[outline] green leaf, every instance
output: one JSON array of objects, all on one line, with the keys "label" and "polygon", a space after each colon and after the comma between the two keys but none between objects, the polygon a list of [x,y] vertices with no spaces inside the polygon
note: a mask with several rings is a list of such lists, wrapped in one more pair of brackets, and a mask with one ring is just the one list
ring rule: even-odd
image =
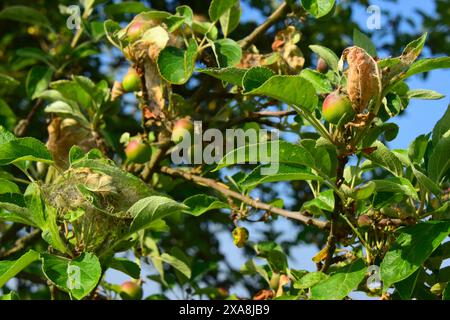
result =
[{"label": "green leaf", "polygon": [[450,167],[450,158],[449,154],[450,146],[450,129],[440,138],[437,144],[433,147],[433,151],[429,157],[428,164],[428,174],[431,179],[436,182],[439,183],[446,173]]},{"label": "green leaf", "polygon": [[151,196],[140,200],[133,205],[128,211],[134,218],[130,227],[130,234],[146,228],[154,221],[165,217],[172,214],[188,209],[189,208],[185,205],[177,202],[169,198],[160,196]]},{"label": "green leaf", "polygon": [[409,43],[405,48],[402,53],[402,60],[409,64],[413,62],[420,54],[424,46],[427,37],[427,33],[424,33],[422,36],[415,40]]},{"label": "green leaf", "polygon": [[433,90],[420,89],[416,89],[414,90],[409,90],[407,93],[407,98],[410,99],[414,98],[417,99],[432,100],[436,100],[444,98],[445,96]]},{"label": "green leaf", "polygon": [[104,10],[106,14],[110,17],[114,17],[125,14],[136,14],[140,13],[144,11],[148,11],[149,9],[145,4],[135,1],[127,1],[127,2],[112,4],[105,6]]},{"label": "green leaf", "polygon": [[427,72],[435,69],[439,69],[450,68],[450,57],[441,57],[437,58],[429,58],[421,59],[413,63],[405,74],[404,78],[406,78],[416,74],[421,73]]},{"label": "green leaf", "polygon": [[[410,159],[413,163],[421,164],[423,161],[428,145],[429,139],[429,135],[420,135],[409,145],[408,150],[408,155]],[[437,124],[434,129],[435,131],[437,127]]]},{"label": "green leaf", "polygon": [[330,81],[327,76],[321,73],[311,69],[304,69],[300,72],[300,76],[304,78],[310,82],[314,87],[316,91],[317,94],[328,93],[330,93],[333,89],[333,87]]},{"label": "green leaf", "polygon": [[318,103],[316,92],[312,84],[307,80],[300,76],[294,76],[276,75],[270,76],[274,73],[269,69],[259,67],[255,67],[248,70],[244,76],[243,81],[244,93],[248,95],[264,95],[278,100],[288,104],[292,104],[310,111],[314,110]]},{"label": "green leaf", "polygon": [[6,93],[12,93],[20,84],[20,82],[11,77],[7,75],[3,74],[0,73],[0,95],[2,95]]},{"label": "green leaf", "polygon": [[321,215],[325,214],[321,211],[324,210],[330,212],[334,211],[334,195],[333,190],[329,189],[320,193],[313,199],[308,201],[303,204],[302,209],[307,211],[315,215]]},{"label": "green leaf", "polygon": [[302,0],[301,2],[303,7],[311,14],[316,18],[320,18],[326,15],[330,12],[331,12],[335,4],[335,0]]},{"label": "green leaf", "polygon": [[313,167],[315,166],[313,157],[305,147],[289,143],[285,141],[277,140],[277,141],[257,143],[239,147],[226,154],[220,161],[214,171],[216,171],[228,166],[236,164],[247,163],[269,162],[274,163],[280,163],[294,165],[303,165]]},{"label": "green leaf", "polygon": [[3,9],[0,13],[0,19],[7,19],[27,23],[34,25],[37,25],[45,27],[51,31],[51,26],[49,21],[43,13],[36,10],[30,7],[26,6],[16,5],[18,6],[9,6]]},{"label": "green leaf", "polygon": [[56,209],[45,204],[40,187],[36,183],[32,183],[27,188],[24,195],[24,199],[33,221],[42,231],[42,238],[53,247],[63,253],[69,253],[59,233],[59,229],[56,221],[57,217]]},{"label": "green leaf", "polygon": [[423,173],[412,166],[412,170],[414,175],[417,179],[418,180],[420,185],[428,191],[432,193],[437,196],[439,196],[442,192],[441,188],[432,180],[429,178]]},{"label": "green leaf", "polygon": [[191,27],[193,22],[194,16],[194,14],[192,10],[189,6],[185,5],[181,5],[183,6],[178,6],[176,9],[177,15],[178,15],[184,18],[184,23]]},{"label": "green leaf", "polygon": [[278,169],[276,173],[269,175],[264,175],[260,172],[262,168],[268,168],[269,165],[258,166],[241,181],[238,183],[243,187],[248,188],[252,188],[258,185],[263,183],[284,181],[305,180],[314,180],[323,181],[322,178],[312,173],[311,170],[305,167],[295,166],[283,164],[280,164]]},{"label": "green leaf", "polygon": [[247,70],[242,80],[242,84],[241,84],[245,91],[250,91],[257,88],[263,84],[265,82],[275,75],[275,73],[270,69],[263,67],[252,67],[254,68],[247,69]]},{"label": "green leaf", "polygon": [[21,138],[9,141],[0,145],[0,165],[5,165],[25,160],[32,161],[36,161],[48,163],[52,163],[52,158],[50,153],[42,142],[34,138],[27,137],[25,138]]},{"label": "green leaf", "polygon": [[305,275],[296,281],[293,286],[297,289],[306,289],[310,288],[324,280],[328,278],[330,276],[322,272],[319,271],[315,272],[310,272]]},{"label": "green leaf", "polygon": [[269,277],[267,272],[263,267],[256,264],[254,260],[248,260],[241,268],[241,272],[244,274],[248,274],[252,275],[254,274],[258,274],[269,284],[270,282]]},{"label": "green leaf", "polygon": [[436,124],[433,129],[432,136],[432,142],[433,146],[436,146],[441,138],[446,132],[450,130],[450,106],[449,104],[445,113],[442,117]]},{"label": "green leaf", "polygon": [[217,60],[220,67],[231,67],[239,63],[242,57],[242,50],[238,43],[231,39],[219,39],[214,42],[214,51],[217,57]]},{"label": "green leaf", "polygon": [[235,5],[236,1],[237,0],[212,0],[209,7],[209,10],[208,10],[211,21],[214,22],[218,21],[221,16],[226,13],[229,9]]},{"label": "green leaf", "polygon": [[409,300],[412,298],[423,269],[421,267],[407,278],[395,284],[395,287],[398,292],[400,296],[403,300]]},{"label": "green leaf", "polygon": [[391,248],[385,256],[381,264],[381,277],[385,291],[393,284],[405,279],[415,272],[448,235],[450,232],[450,221],[426,221],[414,225],[399,229],[399,235]]},{"label": "green leaf", "polygon": [[311,287],[311,299],[316,300],[342,300],[351,292],[355,289],[364,278],[367,270],[363,260],[359,259],[354,262],[346,266],[339,269],[328,278]]},{"label": "green leaf", "polygon": [[20,193],[20,190],[18,186],[13,182],[3,178],[0,178],[0,194],[11,193]]},{"label": "green leaf", "polygon": [[384,134],[384,138],[388,141],[393,141],[391,140],[395,139],[398,134],[399,130],[399,126],[397,124],[388,122],[381,122],[380,120],[380,123],[378,123],[374,126],[368,129],[368,130],[364,138],[362,143],[364,147],[368,147],[372,145],[380,136],[380,135]]},{"label": "green leaf", "polygon": [[1,126],[0,127],[0,145],[1,145],[5,143],[9,142],[16,139],[16,138],[13,133],[12,133]]},{"label": "green leaf", "polygon": [[120,38],[119,40],[118,34],[121,29],[119,23],[112,20],[106,20],[104,23],[104,29],[106,36],[110,42],[112,44],[118,48],[121,49]]},{"label": "green leaf", "polygon": [[87,296],[91,291],[95,289],[100,279],[102,271],[100,263],[97,257],[93,253],[84,252],[78,257],[72,260],[63,257],[47,254],[45,253],[41,255],[42,263],[42,270],[46,277],[62,290],[69,293],[73,297],[79,300]]},{"label": "green leaf", "polygon": [[378,192],[382,192],[399,193],[411,197],[416,200],[418,200],[418,196],[416,191],[410,181],[404,178],[398,177],[393,177],[380,180],[371,180],[376,186],[375,190]]},{"label": "green leaf", "polygon": [[365,154],[364,156],[373,162],[377,164],[386,169],[395,175],[399,176],[402,175],[403,169],[402,163],[400,161],[384,144],[379,141],[375,141],[370,147],[376,147],[376,150],[369,154]]},{"label": "green leaf", "polygon": [[365,50],[370,56],[375,57],[377,56],[377,53],[376,48],[374,44],[369,37],[357,29],[353,29],[353,44]]},{"label": "green leaf", "polygon": [[187,82],[191,76],[194,70],[196,57],[197,57],[197,43],[192,38],[186,50],[174,47],[165,47],[160,53],[157,61],[158,69],[162,77],[167,81],[174,84],[183,84]]},{"label": "green leaf", "polygon": [[47,113],[53,113],[67,117],[72,118],[76,120],[81,124],[85,126],[89,126],[89,122],[80,110],[78,106],[79,105],[67,103],[63,101],[56,101],[46,106],[45,111]]},{"label": "green leaf", "polygon": [[8,292],[10,293],[0,296],[0,300],[21,300],[19,295],[15,292],[13,291]]},{"label": "green leaf", "polygon": [[188,279],[192,278],[191,277],[191,270],[190,268],[185,262],[178,258],[174,256],[170,255],[166,253],[164,253],[159,257],[155,257],[170,265],[185,276]]},{"label": "green leaf", "polygon": [[240,1],[235,1],[234,5],[229,8],[226,12],[222,14],[219,20],[221,27],[223,33],[225,38],[233,31],[239,26],[240,19],[242,14],[242,10],[240,5]]},{"label": "green leaf", "polygon": [[338,72],[338,65],[339,59],[333,51],[325,47],[318,45],[310,45],[309,48],[323,59],[324,59],[327,64],[333,71]]},{"label": "green leaf", "polygon": [[122,272],[126,274],[135,279],[139,279],[140,277],[141,270],[139,265],[127,259],[123,258],[114,257],[110,263],[110,267],[114,269]]},{"label": "green leaf", "polygon": [[13,130],[15,126],[17,121],[17,117],[8,105],[4,100],[0,98],[0,127],[3,126],[8,130]]},{"label": "green leaf", "polygon": [[247,71],[247,69],[231,67],[227,67],[229,68],[215,68],[201,69],[197,69],[196,71],[212,76],[220,80],[228,82],[234,85],[240,86],[242,85],[242,81],[244,76]]},{"label": "green leaf", "polygon": [[39,259],[39,253],[33,250],[30,250],[24,254],[18,259],[14,261],[6,260],[0,261],[0,288],[4,286],[10,279],[14,277],[31,263]]},{"label": "green leaf", "polygon": [[35,222],[32,219],[31,214],[25,206],[24,197],[20,194],[15,194],[8,193],[6,194],[0,194],[0,208],[5,209],[6,213],[0,210],[0,220],[20,223],[32,226],[36,226]]},{"label": "green leaf", "polygon": [[42,66],[34,66],[29,72],[26,81],[26,91],[29,98],[33,100],[42,92],[47,89],[53,75],[53,71],[50,68]]},{"label": "green leaf", "polygon": [[183,204],[190,208],[186,211],[193,216],[199,216],[208,211],[216,209],[228,208],[229,206],[225,203],[221,201],[214,197],[203,194],[199,194],[190,197],[184,200]]},{"label": "green leaf", "polygon": [[353,198],[359,200],[361,200],[369,198],[373,194],[376,189],[376,183],[372,181],[370,181],[354,189],[354,193],[352,195]]},{"label": "green leaf", "polygon": [[51,61],[51,56],[47,53],[40,49],[32,47],[31,48],[27,47],[25,48],[21,48],[16,51],[17,56],[24,58],[29,58],[34,59],[38,61],[40,61],[46,64],[51,67],[53,67]]}]

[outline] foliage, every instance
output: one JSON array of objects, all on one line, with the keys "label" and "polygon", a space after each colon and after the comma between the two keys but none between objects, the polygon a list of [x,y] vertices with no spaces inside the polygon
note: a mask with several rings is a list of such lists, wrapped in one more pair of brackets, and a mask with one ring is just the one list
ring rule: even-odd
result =
[{"label": "foliage", "polygon": [[[356,290],[385,299],[446,299],[450,295],[448,271],[442,262],[450,256],[449,236],[450,106],[431,132],[414,138],[407,150],[391,150],[386,143],[396,138],[399,128],[390,120],[405,111],[411,99],[440,99],[444,96],[432,90],[409,88],[406,81],[411,76],[450,66],[450,57],[420,58],[427,39],[436,40],[435,30],[405,42],[399,34],[402,50],[397,55],[399,42],[391,45],[393,57],[379,58],[376,44],[348,19],[350,8],[331,0],[285,1],[276,9],[251,0],[254,6],[269,16],[265,22],[276,30],[273,34],[240,20],[246,0],[212,0],[208,8],[193,1],[191,7],[172,1],[150,8],[139,2],[81,1],[80,27],[73,32],[66,27],[74,12],[62,3],[57,14],[47,9],[43,0],[32,5],[9,4],[0,11],[0,58],[0,282],[3,298],[112,299],[125,296],[120,285],[109,283],[104,274],[115,268],[133,278],[132,286],[155,281],[160,290],[145,298],[173,298],[174,289],[181,289],[184,298],[237,299],[233,286],[240,283],[254,299],[345,299]],[[179,119],[187,123],[196,120],[223,133],[232,128],[248,132],[272,128],[295,134],[299,141],[277,140],[267,134],[218,156],[215,163],[173,164],[170,155],[181,146],[171,136]],[[320,249],[313,258],[318,270],[295,270],[290,264],[290,251],[299,243],[316,244]],[[322,115],[323,101],[336,91],[350,100],[352,111],[329,124]],[[234,269],[219,247],[234,245],[248,259],[241,269]],[[283,242],[273,225],[287,217],[295,222],[295,240]],[[110,71],[120,67],[131,70],[133,83],[124,87],[122,81],[104,73],[105,64]],[[137,161],[123,151],[137,141],[145,146]],[[312,57],[323,59],[329,70],[315,70]],[[286,188],[293,191],[293,205],[285,208]],[[263,225],[266,231],[257,237],[250,224]],[[353,34],[351,46],[342,40],[344,34]],[[22,284],[18,293],[14,292],[13,277]],[[426,18],[437,30],[441,22]],[[262,174],[274,164],[277,172]],[[286,16],[294,22],[287,26],[282,21]],[[322,25],[337,25],[334,31]],[[372,275],[374,265],[381,269]],[[284,189],[277,194],[276,185]],[[269,150],[265,157],[259,151]]]}]

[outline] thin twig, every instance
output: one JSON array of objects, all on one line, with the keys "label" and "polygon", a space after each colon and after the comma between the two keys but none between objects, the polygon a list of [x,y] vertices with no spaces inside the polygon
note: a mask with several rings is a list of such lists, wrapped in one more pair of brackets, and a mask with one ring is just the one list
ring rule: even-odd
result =
[{"label": "thin twig", "polygon": [[283,2],[266,20],[251,33],[247,36],[241,40],[239,42],[242,49],[247,49],[250,45],[254,43],[257,38],[263,34],[273,25],[281,19],[287,14],[289,7],[286,2]]},{"label": "thin twig", "polygon": [[19,122],[14,129],[14,134],[19,137],[20,137],[24,136],[29,125],[34,116],[35,115],[42,104],[42,100],[38,99],[33,106],[29,112],[26,118],[19,121]]},{"label": "thin twig", "polygon": [[225,196],[237,199],[251,206],[256,209],[267,211],[276,214],[295,220],[299,221],[307,225],[313,225],[321,229],[326,229],[330,226],[328,222],[309,217],[305,212],[296,212],[274,207],[268,204],[261,202],[242,194],[229,189],[224,185],[212,179],[201,177],[188,172],[164,166],[160,170],[168,175],[181,177],[189,181],[212,188]]},{"label": "thin twig", "polygon": [[0,255],[0,258],[4,259],[24,249],[28,245],[38,239],[41,233],[41,229],[34,229],[34,230],[25,236],[21,238],[18,239],[15,243],[14,247],[13,247],[4,253]]},{"label": "thin twig", "polygon": [[[334,205],[334,209],[331,214],[330,225],[330,230],[326,245],[327,251],[327,255],[321,270],[322,272],[326,272],[331,264],[333,260],[333,256],[336,248],[336,235],[337,221],[340,215],[343,211],[343,202],[340,196],[335,191],[334,194],[335,201]],[[348,156],[338,155],[338,163],[336,171],[336,188],[339,189],[345,179],[343,177],[345,166],[348,160]]]}]

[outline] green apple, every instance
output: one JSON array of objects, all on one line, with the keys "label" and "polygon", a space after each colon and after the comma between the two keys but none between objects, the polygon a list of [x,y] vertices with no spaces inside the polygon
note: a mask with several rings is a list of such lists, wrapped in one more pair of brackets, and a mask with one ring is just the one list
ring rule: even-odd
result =
[{"label": "green apple", "polygon": [[337,92],[331,92],[325,99],[323,103],[322,113],[325,120],[333,124],[338,124],[342,117],[348,121],[352,119],[354,115],[354,111],[353,111],[351,103],[349,99],[346,95],[342,95]]},{"label": "green apple", "polygon": [[122,84],[122,86],[125,92],[130,92],[139,91],[141,88],[141,79],[139,75],[134,68],[129,68],[127,73],[123,79]]},{"label": "green apple", "polygon": [[143,291],[141,287],[137,282],[133,281],[126,281],[128,282],[124,282],[121,286],[121,292],[120,294],[123,300],[141,300],[143,295]]},{"label": "green apple", "polygon": [[181,142],[184,138],[186,136],[192,133],[194,128],[192,121],[188,118],[183,118],[176,121],[173,127],[171,139],[173,142],[177,143]]},{"label": "green apple", "polygon": [[152,153],[151,151],[151,147],[139,139],[132,139],[127,145],[125,149],[125,153],[127,157],[128,161],[135,163],[145,163],[149,161]]}]

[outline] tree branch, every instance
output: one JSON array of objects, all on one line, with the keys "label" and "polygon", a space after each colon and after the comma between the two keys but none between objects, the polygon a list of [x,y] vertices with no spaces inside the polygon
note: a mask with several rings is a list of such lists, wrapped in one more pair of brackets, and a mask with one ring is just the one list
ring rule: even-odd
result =
[{"label": "tree branch", "polygon": [[288,11],[289,7],[286,2],[283,2],[266,20],[264,23],[259,26],[251,33],[243,39],[239,41],[241,48],[245,50],[260,36],[266,32],[270,27],[281,19],[285,16]]},{"label": "tree branch", "polygon": [[12,248],[3,253],[0,253],[0,258],[4,259],[24,249],[28,245],[38,239],[41,233],[41,229],[35,229],[32,231],[23,237],[22,237],[17,240]]},{"label": "tree branch", "polygon": [[306,225],[313,225],[321,229],[326,229],[330,227],[328,222],[309,217],[305,212],[295,212],[271,206],[271,205],[258,201],[252,198],[231,190],[224,185],[212,179],[201,177],[188,172],[164,166],[160,168],[162,172],[172,176],[177,176],[193,182],[197,184],[209,187],[219,192],[228,197],[234,198],[243,202],[251,206],[256,209],[263,210],[295,220],[299,221]]},{"label": "tree branch", "polygon": [[29,125],[34,116],[35,115],[42,104],[42,100],[38,98],[25,119],[20,120],[14,129],[14,134],[19,137],[20,137],[24,136]]},{"label": "tree branch", "polygon": [[[336,247],[336,235],[337,221],[342,211],[343,213],[343,205],[342,200],[335,190],[334,195],[334,209],[331,215],[330,226],[330,230],[326,246],[327,250],[327,254],[323,265],[321,271],[326,272],[333,261],[333,257]],[[344,172],[345,166],[348,160],[348,156],[338,155],[338,163],[336,171],[336,187],[339,188],[342,184],[344,180],[343,176]]]}]

